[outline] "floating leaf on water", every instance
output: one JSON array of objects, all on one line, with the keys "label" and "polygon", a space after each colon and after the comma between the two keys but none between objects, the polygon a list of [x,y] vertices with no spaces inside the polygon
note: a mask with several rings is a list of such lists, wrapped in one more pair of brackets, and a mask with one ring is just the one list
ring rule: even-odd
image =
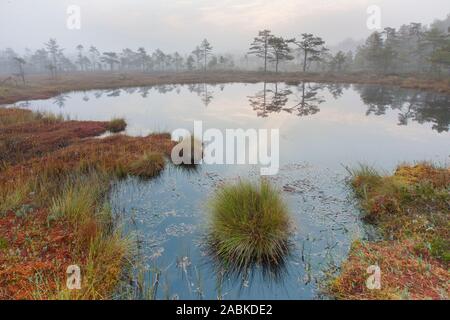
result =
[{"label": "floating leaf on water", "polygon": [[156,259],[162,255],[165,249],[162,247],[158,247],[154,249],[152,254],[148,257],[152,260],[155,260]]},{"label": "floating leaf on water", "polygon": [[183,257],[177,261],[177,267],[183,269],[183,271],[187,271],[186,270],[191,264],[191,262],[187,256],[185,256]]},{"label": "floating leaf on water", "polygon": [[165,229],[167,235],[177,237],[182,236],[193,233],[194,232],[196,227],[194,225],[190,224],[180,223],[182,224],[175,225],[171,225]]}]

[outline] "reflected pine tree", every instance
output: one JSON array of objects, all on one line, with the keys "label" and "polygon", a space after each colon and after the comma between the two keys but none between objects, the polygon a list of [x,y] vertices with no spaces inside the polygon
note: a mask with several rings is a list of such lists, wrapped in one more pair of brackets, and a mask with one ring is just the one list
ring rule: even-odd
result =
[{"label": "reflected pine tree", "polygon": [[103,90],[99,90],[95,92],[94,95],[96,99],[98,99],[102,97],[104,92]]},{"label": "reflected pine tree", "polygon": [[269,109],[268,107],[269,112],[275,112],[279,113],[282,109],[283,110],[289,100],[288,96],[292,95],[292,91],[288,89],[280,89],[278,88],[278,84],[276,82],[274,90],[269,90],[269,91],[272,95],[271,104],[270,102]]},{"label": "reflected pine tree", "polygon": [[[324,102],[323,98],[318,95],[319,91],[323,89],[322,85],[315,85],[303,83],[297,87],[298,93],[294,95],[292,90],[286,88],[280,89],[277,83],[273,84],[274,89],[268,89],[266,83],[263,84],[263,89],[252,96],[248,97],[250,105],[252,106],[253,110],[257,111],[257,115],[260,117],[267,117],[271,113],[278,113],[282,111],[290,113],[294,113],[298,116],[306,116],[314,114],[320,111],[318,105]],[[292,95],[297,98],[297,104],[290,106],[288,105],[289,99]]]},{"label": "reflected pine tree", "polygon": [[212,101],[214,97],[213,95],[213,91],[208,89],[208,86],[212,86],[205,83],[202,83],[198,84],[194,84],[188,85],[188,89],[191,93],[193,92],[197,94],[201,99],[202,103],[207,107]]},{"label": "reflected pine tree", "polygon": [[88,102],[90,99],[86,91],[83,91],[83,96],[82,100],[85,102]]},{"label": "reflected pine tree", "polygon": [[112,90],[106,91],[107,96],[110,97],[119,97],[121,94],[121,89],[114,89]]},{"label": "reflected pine tree", "polygon": [[413,119],[419,123],[432,123],[432,128],[440,133],[449,131],[450,123],[450,96],[446,95],[441,95],[437,94],[427,93],[424,100],[425,100],[421,107],[415,113]]},{"label": "reflected pine tree", "polygon": [[142,98],[146,98],[148,95],[151,89],[151,87],[140,87],[138,91],[138,92],[141,96]]},{"label": "reflected pine tree", "polygon": [[59,106],[57,107],[62,108],[64,107],[66,102],[69,97],[70,96],[63,94],[61,94],[53,98],[53,104]]},{"label": "reflected pine tree", "polygon": [[257,117],[268,117],[269,114],[274,112],[278,113],[283,110],[289,99],[288,96],[292,94],[292,91],[288,89],[279,89],[277,83],[274,84],[274,89],[268,89],[266,81],[263,83],[263,89],[252,96],[248,96],[248,98],[250,105],[257,113]]},{"label": "reflected pine tree", "polygon": [[138,89],[134,87],[130,87],[128,88],[124,88],[123,90],[128,94],[132,94],[136,92],[137,90]]},{"label": "reflected pine tree", "polygon": [[264,82],[263,87],[263,89],[252,96],[248,96],[249,103],[253,110],[257,111],[257,116],[262,117],[267,117],[267,106],[268,102],[267,93],[267,86],[266,82]]},{"label": "reflected pine tree", "polygon": [[322,97],[318,95],[319,91],[323,90],[324,85],[318,84],[303,83],[297,87],[298,94],[294,95],[297,97],[297,104],[291,107],[282,109],[290,113],[294,113],[298,116],[307,116],[315,114],[320,111],[319,105],[326,101]]},{"label": "reflected pine tree", "polygon": [[393,91],[392,93],[392,88],[377,86],[362,86],[356,85],[355,88],[359,93],[362,100],[368,107],[366,114],[367,115],[373,114],[378,115],[384,115],[386,112],[386,110],[393,106],[395,97]]},{"label": "reflected pine tree", "polygon": [[347,89],[351,86],[348,84],[344,84],[334,83],[330,83],[332,84],[327,84],[326,87],[335,100],[336,99],[340,98],[343,95],[344,89]]},{"label": "reflected pine tree", "polygon": [[159,93],[163,94],[171,92],[175,89],[176,89],[177,86],[173,85],[157,85],[159,86],[155,86],[156,91]]},{"label": "reflected pine tree", "polygon": [[388,110],[398,111],[399,125],[408,125],[409,121],[414,121],[420,124],[432,123],[432,129],[440,133],[449,131],[450,121],[450,96],[442,94],[428,92],[428,93],[398,88],[364,85],[355,85],[355,89],[360,95],[362,100],[368,107],[366,115],[374,114],[378,116],[385,115]]},{"label": "reflected pine tree", "polygon": [[203,84],[202,88],[203,88],[201,95],[201,99],[203,103],[205,106],[206,107],[210,104],[213,98],[213,91],[208,91],[208,86],[207,84]]}]

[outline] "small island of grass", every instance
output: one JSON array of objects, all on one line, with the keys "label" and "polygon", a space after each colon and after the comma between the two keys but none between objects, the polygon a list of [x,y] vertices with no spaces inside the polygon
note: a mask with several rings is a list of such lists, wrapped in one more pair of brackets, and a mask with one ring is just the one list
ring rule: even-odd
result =
[{"label": "small island of grass", "polygon": [[211,203],[209,243],[214,256],[222,263],[228,271],[246,271],[254,264],[270,268],[282,265],[285,257],[289,251],[290,220],[287,208],[280,195],[268,181],[263,180],[259,185],[243,181],[233,184],[223,186],[216,194]]}]

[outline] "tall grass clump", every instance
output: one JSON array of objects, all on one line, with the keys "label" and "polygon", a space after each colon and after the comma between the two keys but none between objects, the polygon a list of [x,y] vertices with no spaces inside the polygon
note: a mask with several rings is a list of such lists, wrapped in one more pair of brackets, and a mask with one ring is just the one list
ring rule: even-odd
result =
[{"label": "tall grass clump", "polygon": [[84,276],[81,290],[74,292],[61,288],[57,292],[55,298],[68,299],[103,299],[108,298],[118,284],[122,273],[122,269],[131,255],[131,243],[129,239],[123,237],[119,230],[114,229],[112,212],[107,197],[110,185],[107,175],[97,172],[92,172],[84,176],[70,177],[64,186],[60,195],[54,199],[50,208],[51,214],[51,219],[63,219],[72,224],[75,230],[76,237],[73,260],[86,259],[83,268]]},{"label": "tall grass clump", "polygon": [[371,166],[364,164],[360,164],[354,168],[350,168],[346,167],[347,172],[350,174],[351,183],[357,195],[362,198],[366,198],[370,188],[377,186],[382,182],[382,176],[378,170]]},{"label": "tall grass clump", "polygon": [[10,210],[18,209],[26,200],[30,193],[32,189],[32,183],[26,179],[18,178],[17,180],[12,182],[0,183],[0,216]]},{"label": "tall grass clump", "polygon": [[238,271],[247,270],[254,264],[271,269],[284,264],[284,260],[289,250],[290,220],[287,208],[277,191],[267,181],[263,180],[258,184],[242,181],[232,185],[226,185],[220,189],[210,203],[211,211],[210,218],[209,245],[213,255],[230,271]]},{"label": "tall grass clump", "polygon": [[56,115],[49,112],[34,112],[30,110],[14,108],[0,108],[0,127],[5,127],[5,126],[42,121],[43,123],[60,122],[65,120],[62,115]]},{"label": "tall grass clump", "polygon": [[165,162],[163,154],[156,152],[147,152],[137,160],[131,163],[129,168],[129,172],[131,175],[139,177],[144,179],[148,179],[156,176],[163,170],[165,166]]},{"label": "tall grass clump", "polygon": [[116,133],[121,132],[125,130],[127,125],[126,121],[122,118],[117,118],[110,120],[106,127],[109,132]]},{"label": "tall grass clump", "polygon": [[109,187],[109,183],[106,176],[94,172],[86,176],[74,177],[69,177],[63,187],[61,195],[58,197],[53,199],[50,211],[55,217],[63,217],[74,223],[81,223],[87,219],[92,218],[92,213],[95,212],[97,205],[104,197]]}]

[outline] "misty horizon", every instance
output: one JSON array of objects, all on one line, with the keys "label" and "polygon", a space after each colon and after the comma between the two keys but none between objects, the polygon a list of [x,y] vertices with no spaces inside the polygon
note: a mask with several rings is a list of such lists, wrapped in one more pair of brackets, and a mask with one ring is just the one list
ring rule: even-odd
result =
[{"label": "misty horizon", "polygon": [[[94,3],[81,0],[53,2],[48,0],[42,0],[38,6],[28,0],[16,1],[4,1],[0,2],[0,48],[8,47],[21,52],[27,49],[34,50],[39,48],[50,38],[55,38],[69,53],[76,52],[75,47],[80,44],[97,46],[104,51],[110,50],[117,51],[127,47],[135,49],[141,47],[151,50],[159,49],[170,52],[188,53],[204,38],[209,39],[216,52],[239,54],[247,51],[249,44],[259,30],[270,29],[273,33],[293,38],[305,32],[319,35],[331,46],[346,46],[353,47],[362,41],[375,30],[369,30],[366,25],[368,17],[367,8],[371,5],[378,5],[381,9],[381,29],[388,27],[397,28],[402,25],[417,22],[428,25],[439,19],[445,19],[450,10],[449,1],[433,0],[433,5],[420,1],[375,1],[357,0],[333,1],[328,0],[316,1],[312,4],[302,0],[298,1],[288,0],[274,2],[257,0],[241,1],[232,0],[219,3],[207,0],[195,2],[191,1],[158,1],[144,2],[139,0],[108,2],[101,0]],[[77,5],[81,10],[81,28],[77,30],[69,30],[66,25],[69,15],[66,9],[71,5]],[[12,30],[7,24],[11,17],[15,17],[15,25]],[[29,6],[34,6],[34,11],[29,10]]]}]

